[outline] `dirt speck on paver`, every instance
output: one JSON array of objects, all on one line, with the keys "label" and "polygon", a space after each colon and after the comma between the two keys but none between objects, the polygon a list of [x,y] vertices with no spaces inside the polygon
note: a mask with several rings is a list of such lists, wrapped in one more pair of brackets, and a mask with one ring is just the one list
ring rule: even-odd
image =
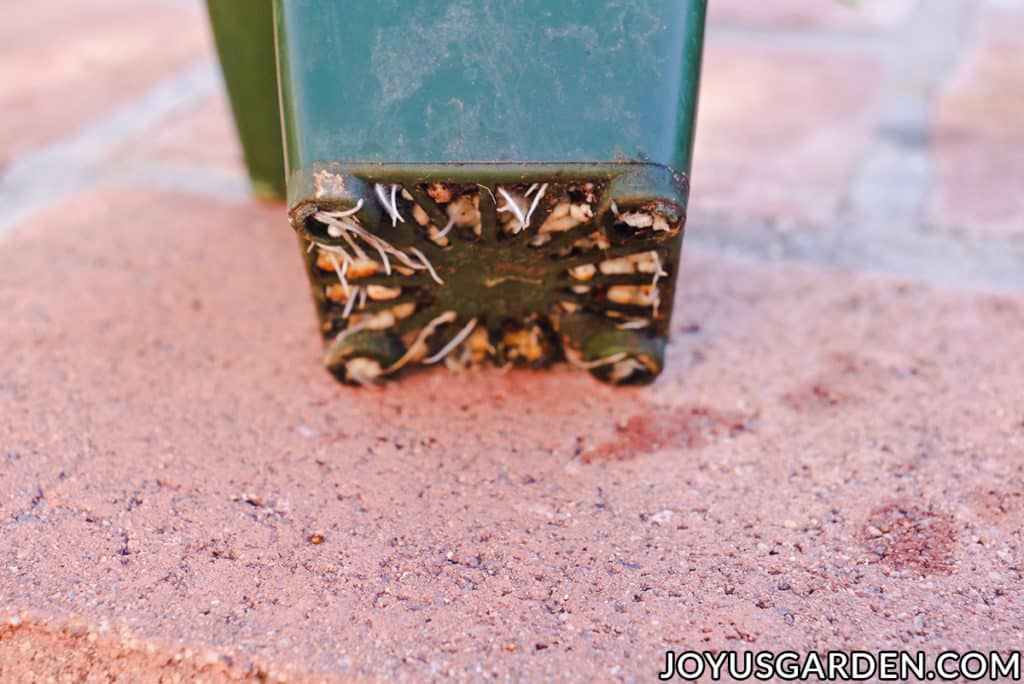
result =
[{"label": "dirt speck on paver", "polygon": [[[810,412],[830,409],[868,400],[872,396],[884,391],[887,384],[897,377],[903,369],[890,369],[873,359],[851,353],[836,353],[827,358],[818,372],[810,379],[801,383],[783,395],[782,400],[785,405],[797,412]],[[913,374],[914,370],[910,368],[904,372]]]},{"label": "dirt speck on paver", "polygon": [[634,415],[618,426],[616,438],[602,443],[593,449],[582,454],[580,460],[584,463],[594,463],[630,460],[666,447],[692,449],[699,449],[721,437],[733,437],[748,430],[748,418],[737,411],[724,411],[703,406],[693,406],[665,412],[656,410],[651,412]]},{"label": "dirt speck on paver", "polygon": [[953,516],[936,508],[893,502],[876,509],[871,514],[864,528],[864,544],[877,561],[899,570],[908,569],[917,570],[924,574],[948,573],[953,569],[955,548],[958,537],[956,522]]}]

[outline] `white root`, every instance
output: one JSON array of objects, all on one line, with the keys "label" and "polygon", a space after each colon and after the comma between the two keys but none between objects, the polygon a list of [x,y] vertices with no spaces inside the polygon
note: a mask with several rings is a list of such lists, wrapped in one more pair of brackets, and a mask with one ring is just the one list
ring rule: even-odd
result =
[{"label": "white root", "polygon": [[507,203],[501,207],[496,207],[496,211],[501,212],[511,212],[515,218],[519,221],[519,228],[512,231],[513,233],[517,233],[523,230],[527,224],[527,218],[520,206],[504,188],[498,187],[498,192]]},{"label": "white root", "polygon": [[367,257],[366,253],[357,245],[349,231],[341,230],[341,235],[349,246],[359,259],[365,260]]},{"label": "white root", "polygon": [[376,183],[374,187],[376,195],[380,203],[391,219],[393,227],[399,222],[405,222],[404,218],[400,215],[397,204],[397,193],[399,186],[396,184],[392,184],[390,190],[390,199],[384,185],[380,183]]},{"label": "white root", "polygon": [[444,282],[437,274],[433,266],[423,253],[422,251],[415,247],[410,247],[409,250],[415,254],[422,262],[422,266],[427,269],[432,279],[439,284],[443,284]]},{"label": "white root", "polygon": [[574,350],[567,349],[566,357],[572,365],[582,369],[589,370],[611,365],[612,369],[609,375],[609,380],[614,383],[622,382],[638,371],[650,370],[647,364],[625,352],[619,352],[603,358],[587,362],[582,361],[579,357],[579,353]]},{"label": "white root", "polygon": [[[436,282],[443,284],[432,265],[419,249],[412,247],[408,248],[420,261],[415,261],[406,253],[392,245],[382,238],[368,231],[357,223],[344,219],[340,219],[327,212],[317,212],[313,217],[328,225],[336,227],[341,235],[348,233],[358,237],[371,246],[379,253],[386,273],[390,276],[392,269],[391,264],[387,254],[391,254],[408,267],[415,270],[427,270]],[[337,250],[344,255],[344,251],[338,246],[329,246],[316,242],[317,246],[328,251]]]},{"label": "white root", "polygon": [[[544,183],[540,187],[529,208],[525,216],[525,220],[523,223],[523,229],[528,228],[529,226],[532,215],[536,209],[540,201],[544,196],[548,188],[548,184]],[[535,183],[527,193],[526,196],[529,197],[529,195],[536,186]]]},{"label": "white root", "polygon": [[477,183],[476,185],[480,188],[486,191],[491,198],[495,205],[497,201],[494,194],[490,189],[490,188],[482,184]]},{"label": "white root", "polygon": [[419,333],[416,338],[400,359],[383,371],[384,374],[389,374],[395,372],[400,369],[410,361],[417,354],[425,350],[425,341],[439,326],[453,322],[457,319],[457,313],[452,310],[448,310],[431,320]]},{"label": "white root", "polygon": [[434,354],[424,359],[422,363],[426,365],[437,363],[446,357],[472,333],[478,321],[478,318],[472,318],[469,322],[455,337]]},{"label": "white root", "polygon": [[455,225],[456,221],[455,217],[451,217],[448,222],[442,230],[432,237],[436,239],[440,239],[445,237]]},{"label": "white root", "polygon": [[347,254],[342,250],[338,249],[343,258],[344,266],[339,264],[335,251],[331,250],[327,250],[326,252],[338,277],[347,298],[350,297],[350,290],[346,275],[348,269],[351,261]]},{"label": "white root", "polygon": [[354,207],[348,210],[329,212],[322,212],[334,218],[347,218],[354,215],[360,211],[364,203],[364,199],[360,198]]},{"label": "white root", "polygon": [[652,288],[656,289],[659,278],[668,276],[668,273],[664,271],[662,262],[660,256],[656,251],[652,251],[651,255],[654,261],[655,266],[654,273],[651,285]]},{"label": "white root", "polygon": [[566,357],[573,366],[583,369],[588,370],[620,362],[628,357],[628,353],[623,351],[603,358],[590,361],[583,361],[579,356],[578,352],[566,348]]},{"label": "white root", "polygon": [[[449,309],[428,322],[409,346],[401,358],[390,366],[382,370],[376,361],[359,357],[350,360],[345,365],[347,377],[362,385],[369,385],[379,378],[396,372],[426,351],[425,341],[442,325],[453,323],[457,318],[457,313]],[[472,333],[478,321],[474,318],[449,342],[437,352],[423,360],[423,364],[433,364],[443,359]],[[336,345],[348,336],[367,328],[374,329],[380,327],[377,316],[370,316],[351,325],[336,336],[333,344]],[[398,313],[399,306],[387,313],[386,321],[393,325],[396,317],[403,317],[406,312]],[[355,301],[354,296],[349,301]]]},{"label": "white root", "polygon": [[387,254],[379,245],[375,245],[379,254],[381,257],[385,272],[386,275],[390,276],[392,271],[390,262],[388,258]]},{"label": "white root", "polygon": [[356,302],[359,298],[363,288],[357,286],[354,293],[350,296],[347,296],[346,303],[343,311],[342,316],[345,319],[349,318],[354,308]]},{"label": "white root", "polygon": [[476,326],[462,344],[457,354],[449,354],[444,359],[446,367],[450,370],[457,372],[464,371],[483,362],[487,357],[496,353],[495,349],[490,343],[490,337],[486,327]]}]

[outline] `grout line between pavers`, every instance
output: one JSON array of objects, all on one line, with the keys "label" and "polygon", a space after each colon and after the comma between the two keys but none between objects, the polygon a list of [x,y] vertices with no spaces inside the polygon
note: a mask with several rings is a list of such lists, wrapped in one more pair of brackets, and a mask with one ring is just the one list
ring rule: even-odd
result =
[{"label": "grout line between pavers", "polygon": [[770,27],[766,28],[729,24],[708,26],[706,40],[707,44],[722,41],[756,47],[777,49],[795,52],[806,51],[822,52],[836,54],[869,54],[883,49],[893,29],[879,29],[847,30],[826,28],[812,29],[797,29]]},{"label": "grout line between pavers", "polygon": [[966,240],[936,232],[928,233],[891,228],[892,233],[884,245],[864,240],[863,235],[840,229],[829,229],[819,232],[802,228],[789,230],[774,223],[751,221],[739,226],[737,217],[707,215],[699,218],[691,217],[684,242],[684,253],[687,244],[722,254],[763,262],[796,261],[878,275],[884,275],[941,287],[975,291],[1019,293],[1024,291],[1024,243],[999,238]]},{"label": "grout line between pavers", "polygon": [[252,198],[249,180],[243,171],[233,172],[204,166],[166,162],[132,162],[113,166],[105,172],[100,182],[107,184],[154,187],[204,197],[222,200],[248,200]]},{"label": "grout line between pavers", "polygon": [[196,104],[222,87],[222,76],[215,60],[206,59],[159,84],[143,95],[117,109],[112,113],[66,137],[16,157],[0,177],[0,206],[5,207],[0,217],[0,238],[13,227],[38,212],[88,188],[103,182],[110,176],[123,175],[108,156],[118,145],[142,133],[175,112]]},{"label": "grout line between pavers", "polygon": [[[927,210],[935,179],[930,137],[932,126],[932,102],[968,46],[969,29],[977,9],[969,0],[919,0],[913,14],[889,32],[866,38],[860,33],[815,32],[802,39],[790,30],[713,30],[710,35],[785,47],[802,44],[806,47],[878,52],[885,68],[874,134],[851,180],[844,202],[844,211],[823,231],[787,224],[786,218],[740,226],[743,218],[722,213],[702,216],[688,226],[686,241],[702,248],[761,261],[793,260],[903,278],[933,285],[978,290],[1024,292],[1024,243],[1008,239],[963,237],[936,229],[928,223]],[[693,216],[699,212],[699,193],[694,198]]]},{"label": "grout line between pavers", "polygon": [[916,10],[907,23],[893,34],[884,55],[887,68],[877,115],[878,121],[873,139],[862,158],[848,190],[847,203],[858,220],[851,228],[864,234],[865,239],[884,242],[892,233],[893,224],[920,234],[924,232],[928,200],[933,189],[935,173],[931,147],[932,107],[936,94],[962,55],[967,44],[967,28],[974,10],[966,0],[927,0],[916,5]]}]

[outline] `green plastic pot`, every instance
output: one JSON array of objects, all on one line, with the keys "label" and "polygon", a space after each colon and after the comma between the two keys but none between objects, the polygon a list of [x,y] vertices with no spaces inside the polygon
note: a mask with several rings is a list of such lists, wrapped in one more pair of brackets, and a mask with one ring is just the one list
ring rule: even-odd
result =
[{"label": "green plastic pot", "polygon": [[290,221],[301,239],[323,334],[326,366],[346,383],[372,383],[422,365],[444,364],[457,369],[488,362],[542,367],[566,360],[612,383],[649,383],[663,368],[685,220],[707,0],[378,0],[273,0]]}]

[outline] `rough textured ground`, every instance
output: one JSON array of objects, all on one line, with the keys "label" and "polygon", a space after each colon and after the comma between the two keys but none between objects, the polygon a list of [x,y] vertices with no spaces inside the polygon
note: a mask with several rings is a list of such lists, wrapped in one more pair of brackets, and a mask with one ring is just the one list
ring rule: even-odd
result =
[{"label": "rough textured ground", "polygon": [[[181,73],[175,46],[158,41],[132,81],[118,76],[121,64],[98,64],[111,91],[89,91],[89,105],[38,120],[0,153],[8,162],[0,187],[0,681],[257,680],[461,679],[652,680],[667,649],[1024,648],[1024,353],[1024,209],[1006,175],[1021,164],[1024,78],[998,57],[1020,53],[1024,8],[1012,1],[867,3],[860,17],[781,1],[775,9],[724,0],[713,12],[691,222],[667,372],[649,389],[612,390],[574,372],[426,373],[376,392],[340,388],[320,368],[315,320],[294,241],[278,207],[251,204],[207,48]],[[157,27],[176,21],[201,36],[201,14],[191,2],[151,0],[135,8]],[[116,2],[67,5],[100,23]],[[2,94],[32,90],[32,82],[12,69]],[[54,11],[38,3],[18,16],[31,28]],[[49,44],[55,58],[69,59],[75,44]],[[3,108],[0,122],[21,125],[23,112]]]}]

